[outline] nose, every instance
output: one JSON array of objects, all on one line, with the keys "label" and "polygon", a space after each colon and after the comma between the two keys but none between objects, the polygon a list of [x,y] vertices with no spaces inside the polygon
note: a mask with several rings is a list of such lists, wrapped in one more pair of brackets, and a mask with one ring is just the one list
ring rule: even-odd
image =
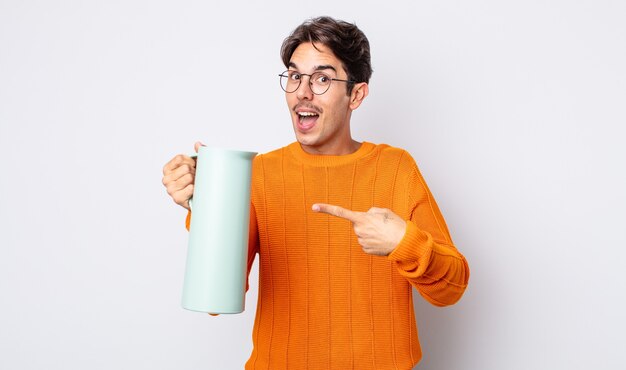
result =
[{"label": "nose", "polygon": [[300,85],[296,91],[297,98],[300,100],[310,100],[312,99],[314,94],[313,93],[311,88],[310,79],[311,77],[307,75],[307,79],[308,80],[304,81],[304,76],[306,75],[302,75],[303,80],[302,78]]}]

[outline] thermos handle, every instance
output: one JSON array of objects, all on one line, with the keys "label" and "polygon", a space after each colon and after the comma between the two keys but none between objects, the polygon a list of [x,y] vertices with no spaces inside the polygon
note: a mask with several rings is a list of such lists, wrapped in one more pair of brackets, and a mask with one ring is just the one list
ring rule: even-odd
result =
[{"label": "thermos handle", "polygon": [[[192,211],[192,207],[193,193],[192,196],[188,199],[189,209],[191,211]],[[198,153],[193,153],[188,156],[192,158],[196,158],[198,157]]]}]

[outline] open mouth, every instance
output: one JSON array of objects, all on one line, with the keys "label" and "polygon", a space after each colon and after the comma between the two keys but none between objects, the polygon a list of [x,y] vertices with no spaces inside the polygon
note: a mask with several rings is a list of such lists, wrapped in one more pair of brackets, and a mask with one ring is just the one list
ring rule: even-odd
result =
[{"label": "open mouth", "polygon": [[298,118],[298,123],[301,129],[305,130],[309,129],[314,126],[319,116],[319,114],[314,112],[297,112]]}]

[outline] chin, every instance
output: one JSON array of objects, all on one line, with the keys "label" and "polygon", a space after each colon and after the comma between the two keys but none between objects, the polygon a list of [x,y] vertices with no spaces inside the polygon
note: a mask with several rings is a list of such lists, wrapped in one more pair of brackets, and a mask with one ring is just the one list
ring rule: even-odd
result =
[{"label": "chin", "polygon": [[301,133],[296,133],[296,141],[303,146],[310,148],[315,148],[319,146],[319,144],[317,138],[310,135],[306,135]]},{"label": "chin", "polygon": [[317,135],[313,132],[304,132],[300,131],[297,127],[294,127],[294,131],[296,139],[300,144],[305,145],[315,145],[315,143],[318,139]]},{"label": "chin", "polygon": [[298,133],[296,135],[296,140],[302,145],[309,146],[314,145],[314,140],[311,139],[306,137],[305,135],[302,135]]}]

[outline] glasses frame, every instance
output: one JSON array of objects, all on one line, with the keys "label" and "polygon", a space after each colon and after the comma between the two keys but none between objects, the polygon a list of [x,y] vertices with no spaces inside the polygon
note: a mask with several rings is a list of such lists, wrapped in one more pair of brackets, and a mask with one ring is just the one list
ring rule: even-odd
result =
[{"label": "glasses frame", "polygon": [[[315,72],[312,74],[308,74],[290,70],[287,70],[279,74],[279,82],[281,89],[287,93],[294,93],[298,90],[302,83],[302,77],[298,81],[298,86],[292,91],[287,91],[283,86],[282,82],[282,78],[289,78],[288,72],[295,72],[301,76],[309,76],[309,87],[311,91],[314,95],[322,95],[326,93],[330,88],[332,81],[347,82],[345,83],[354,84],[358,81],[333,78],[324,73],[320,71]],[[331,81],[328,85],[325,91],[320,93],[316,93],[313,88],[312,76],[319,73],[328,76]]]}]

